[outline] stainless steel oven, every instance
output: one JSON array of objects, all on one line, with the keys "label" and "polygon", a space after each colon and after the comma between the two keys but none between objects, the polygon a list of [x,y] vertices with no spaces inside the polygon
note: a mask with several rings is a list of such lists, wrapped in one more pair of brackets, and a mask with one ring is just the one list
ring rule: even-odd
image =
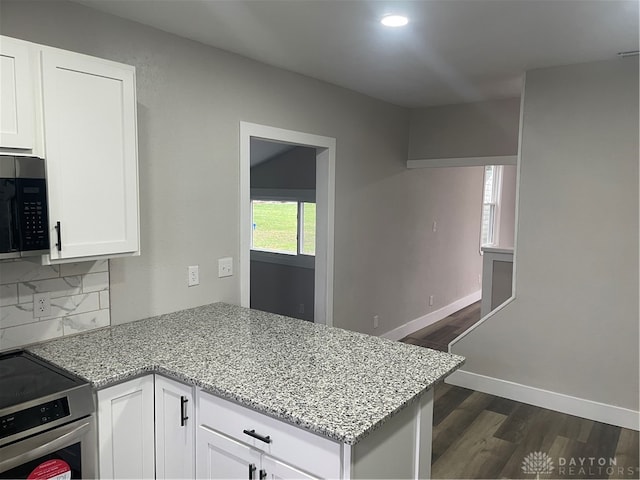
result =
[{"label": "stainless steel oven", "polygon": [[2,387],[0,394],[0,479],[76,479],[97,477],[97,443],[94,396],[90,384],[23,351],[0,355],[0,383]]}]

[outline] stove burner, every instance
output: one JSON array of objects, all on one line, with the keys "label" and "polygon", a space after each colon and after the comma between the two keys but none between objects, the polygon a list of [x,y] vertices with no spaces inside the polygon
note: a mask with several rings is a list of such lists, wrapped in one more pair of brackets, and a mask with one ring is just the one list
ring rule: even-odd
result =
[{"label": "stove burner", "polygon": [[43,397],[79,385],[79,381],[58,371],[33,357],[28,356],[23,352],[19,352],[0,356],[0,401],[0,409],[6,408]]},{"label": "stove burner", "polygon": [[[84,419],[92,426],[95,410],[94,395],[89,382],[39,358],[25,351],[14,351],[0,355],[0,459],[0,478],[15,478],[15,468],[8,469],[5,455],[14,455],[18,445],[23,445],[14,459],[19,458],[35,449],[45,449],[53,442],[73,432],[60,430]],[[92,445],[91,433],[95,427],[90,426],[90,431],[80,436]],[[17,478],[26,478],[20,474]],[[78,424],[78,428],[85,426]]]}]

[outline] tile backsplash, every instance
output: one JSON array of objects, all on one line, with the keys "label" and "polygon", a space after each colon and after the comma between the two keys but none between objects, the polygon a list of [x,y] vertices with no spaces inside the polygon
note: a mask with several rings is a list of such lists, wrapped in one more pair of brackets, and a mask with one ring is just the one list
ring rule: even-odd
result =
[{"label": "tile backsplash", "polygon": [[[6,350],[41,341],[110,325],[109,290],[109,264],[107,260],[102,261],[75,263],[52,266],[44,266],[24,260],[0,261],[0,351]],[[34,317],[33,294],[49,292],[51,300],[51,316],[39,318]]]}]

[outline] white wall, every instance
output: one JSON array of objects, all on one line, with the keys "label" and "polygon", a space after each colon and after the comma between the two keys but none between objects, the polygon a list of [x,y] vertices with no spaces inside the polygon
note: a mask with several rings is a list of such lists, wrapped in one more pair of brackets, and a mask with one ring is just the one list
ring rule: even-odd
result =
[{"label": "white wall", "polygon": [[[217,279],[217,258],[239,255],[239,122],[244,121],[337,138],[336,175],[334,322],[336,326],[373,333],[372,313],[380,314],[379,333],[396,327],[478,289],[479,256],[466,245],[477,241],[475,227],[463,222],[471,201],[477,202],[481,180],[456,172],[411,172],[406,169],[409,111],[319,81],[271,67],[72,3],[63,1],[29,2],[3,0],[0,4],[0,26],[2,34],[134,65],[137,71],[142,256],[111,261],[111,323],[120,323],[216,301],[239,302],[239,277]],[[188,288],[186,283],[188,265],[200,265],[201,286]],[[440,227],[437,236],[430,235],[432,219],[438,219]],[[425,300],[425,292],[436,295],[435,305],[429,308]]]},{"label": "white wall", "polygon": [[[634,58],[528,71],[524,96],[518,222],[516,246],[516,298],[453,346],[452,352],[466,356],[465,371],[590,401],[637,411],[639,406],[638,217],[638,60]],[[589,404],[594,412],[600,407]]]}]

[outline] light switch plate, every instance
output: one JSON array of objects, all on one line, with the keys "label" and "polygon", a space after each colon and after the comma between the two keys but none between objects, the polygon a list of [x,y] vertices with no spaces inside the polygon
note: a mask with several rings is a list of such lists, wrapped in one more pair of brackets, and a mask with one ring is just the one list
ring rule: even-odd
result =
[{"label": "light switch plate", "polygon": [[233,276],[233,259],[230,257],[226,257],[218,259],[218,277],[222,278],[223,277]]}]

